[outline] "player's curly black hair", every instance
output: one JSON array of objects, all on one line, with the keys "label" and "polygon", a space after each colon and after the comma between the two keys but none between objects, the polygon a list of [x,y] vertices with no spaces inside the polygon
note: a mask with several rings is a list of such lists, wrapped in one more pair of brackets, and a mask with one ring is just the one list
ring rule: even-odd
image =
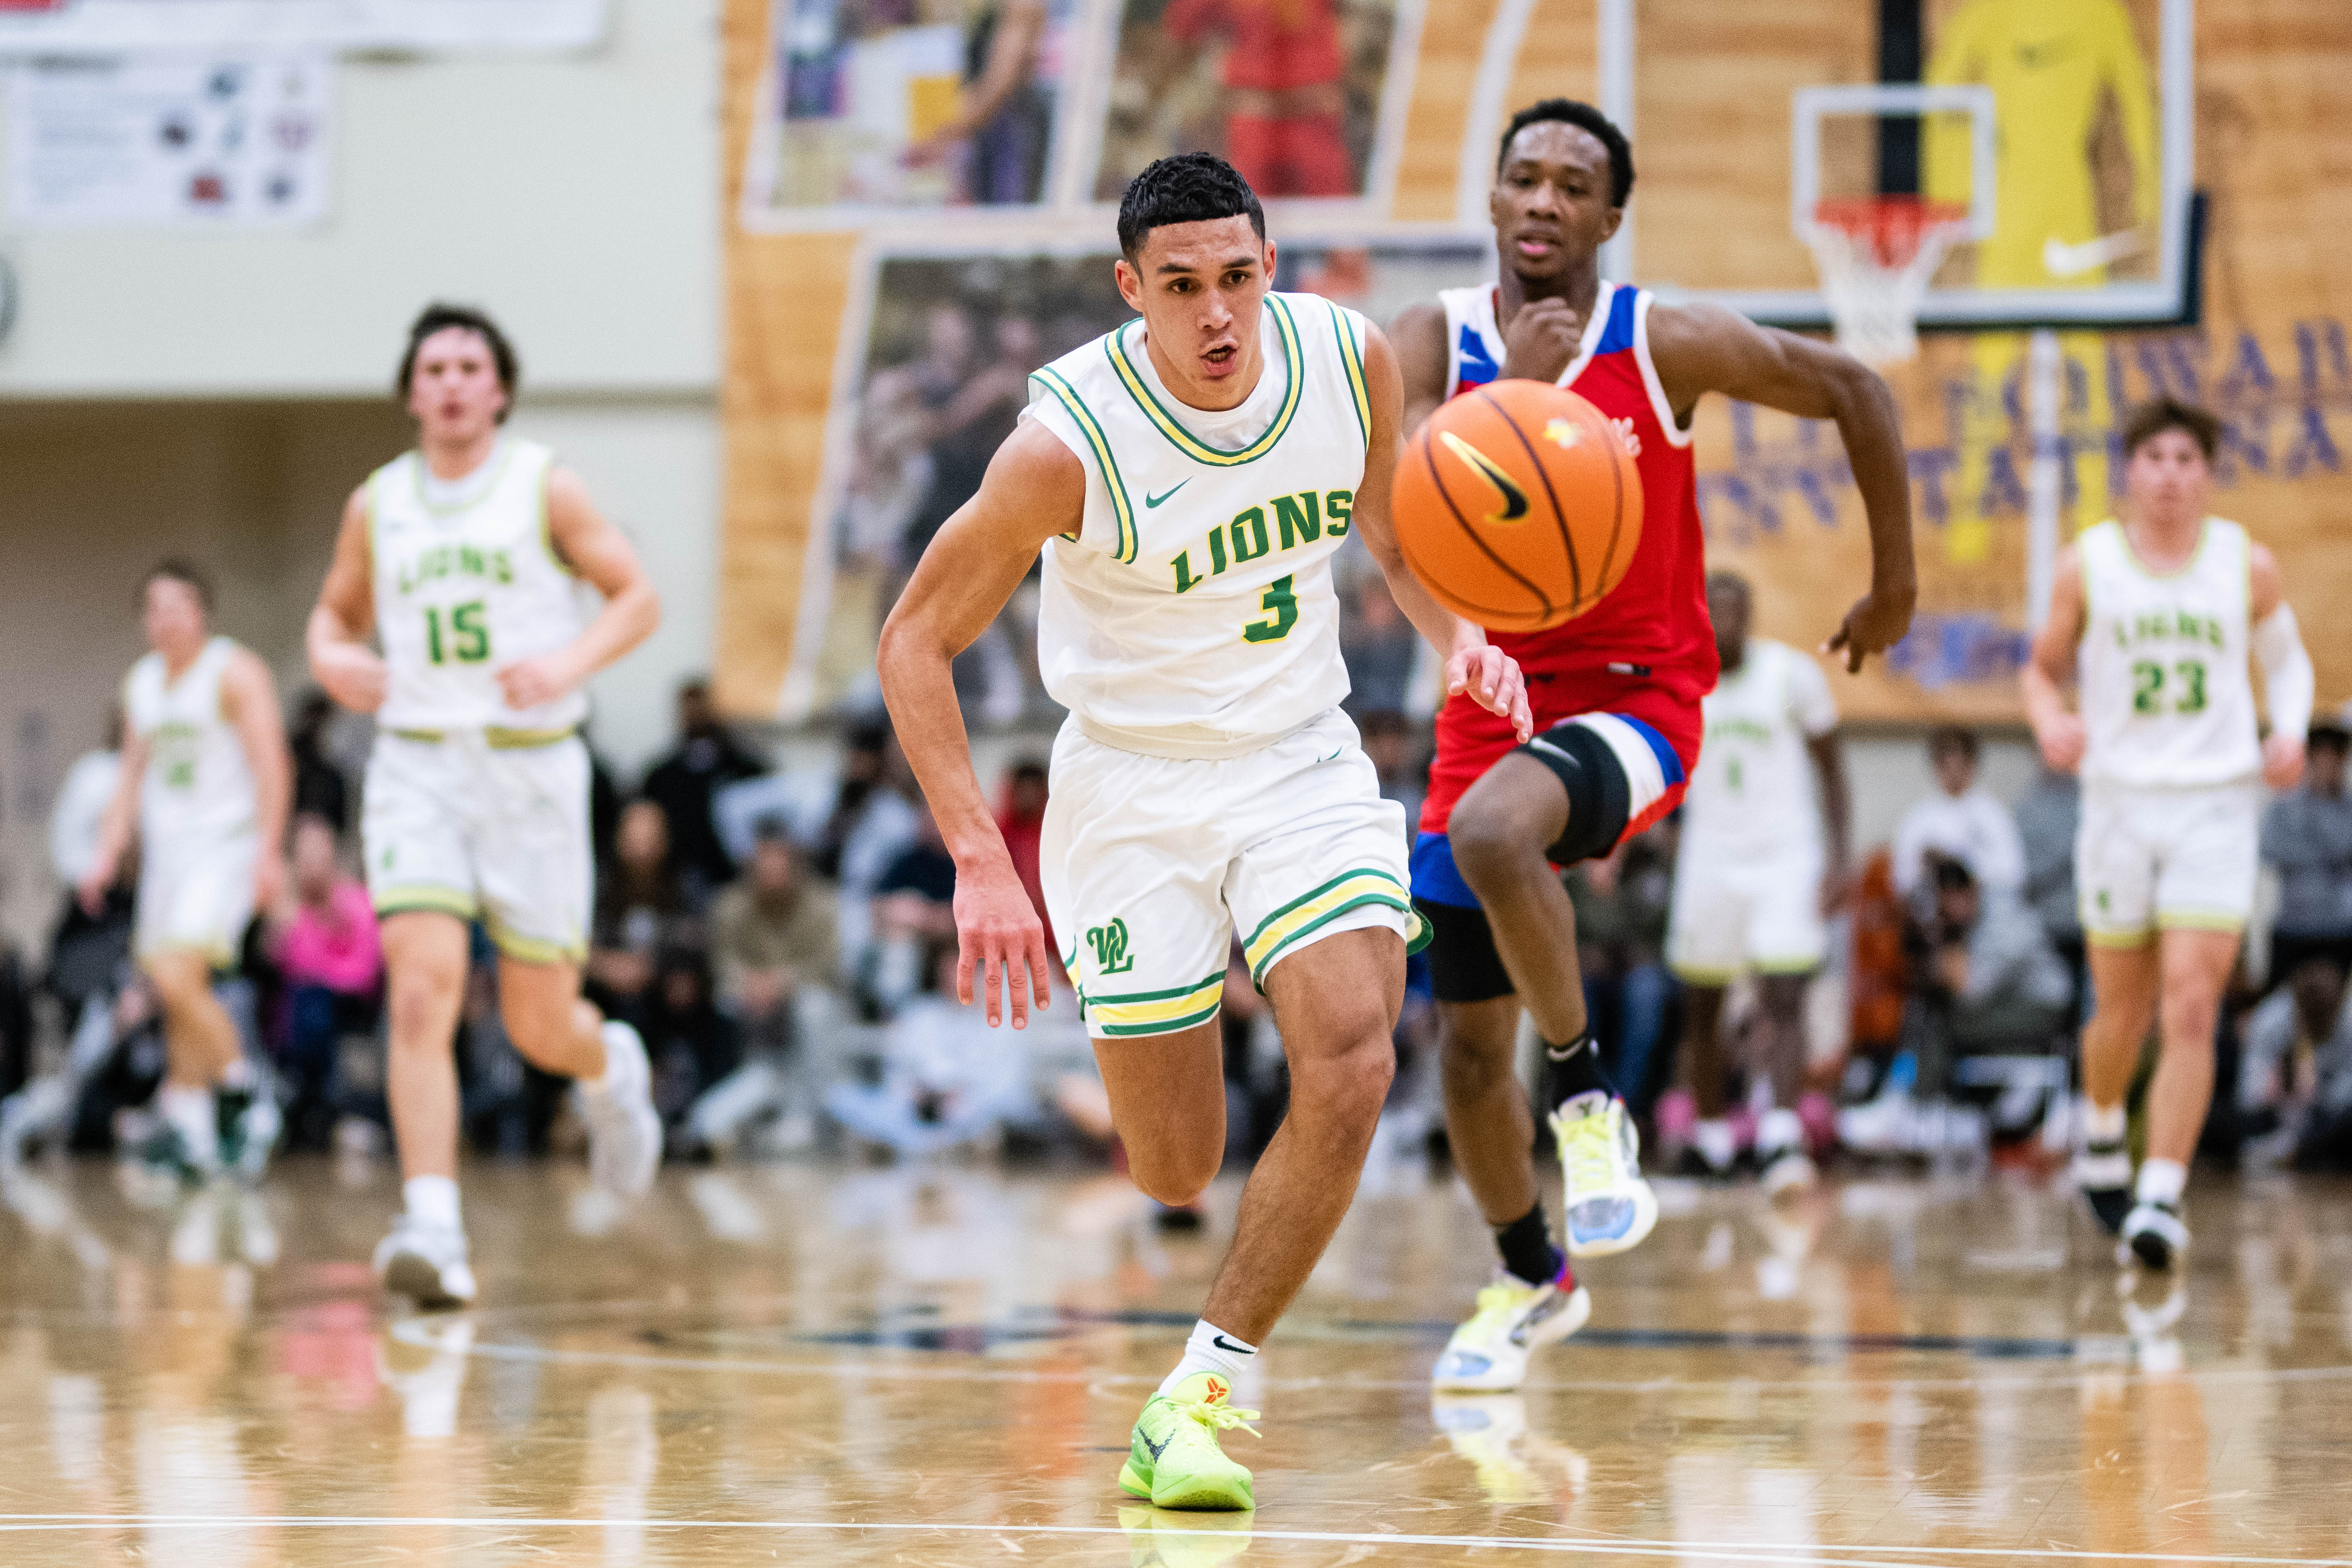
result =
[{"label": "player's curly black hair", "polygon": [[1550,121],[1566,123],[1585,131],[1602,143],[1611,160],[1612,207],[1624,207],[1634,182],[1634,168],[1629,142],[1622,131],[1600,110],[1581,101],[1554,97],[1527,106],[1512,116],[1498,146],[1496,171],[1498,177],[1508,158],[1511,145],[1517,134],[1528,125]]},{"label": "player's curly black hair", "polygon": [[404,405],[407,401],[413,380],[416,357],[425,341],[439,331],[454,328],[473,331],[482,338],[490,352],[502,387],[508,395],[508,405],[497,416],[501,425],[511,411],[520,374],[519,358],[509,341],[486,312],[471,307],[436,301],[427,305],[412,324],[396,377],[396,390]]},{"label": "player's curly black hair", "polygon": [[1118,243],[1131,264],[1138,258],[1150,232],[1157,226],[1245,216],[1261,242],[1266,232],[1262,204],[1244,178],[1227,161],[1208,153],[1191,152],[1160,159],[1148,165],[1128,184],[1121,200],[1118,222]]}]

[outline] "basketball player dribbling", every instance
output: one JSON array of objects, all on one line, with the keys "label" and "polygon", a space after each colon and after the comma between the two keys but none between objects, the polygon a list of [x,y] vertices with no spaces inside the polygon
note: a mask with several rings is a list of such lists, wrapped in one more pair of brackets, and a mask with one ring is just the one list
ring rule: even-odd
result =
[{"label": "basketball player dribbling", "polygon": [[[2021,679],[2028,715],[2046,763],[2083,775],[2083,816],[2076,843],[2076,882],[2088,948],[2094,1009],[2082,1040],[2085,1107],[2075,1174],[2099,1223],[2120,1238],[2122,1258],[2165,1269],[2189,1241],[2181,1212],[2187,1169],[2203,1126],[2214,1085],[2216,1016],[2255,896],[2262,784],[2284,791],[2300,780],[2315,681],[2274,556],[2235,523],[2207,515],[2220,423],[2206,410],[2164,397],[2138,409],[2125,422],[2126,516],[2087,528],[2056,562],[2048,614]],[[2124,1103],[2152,1021],[2161,1047],[2147,1100],[2147,1154],[2134,1181]],[[2248,654],[2263,662],[2272,732],[2260,737]],[[2077,684],[2077,710],[2067,710],[2062,688],[2071,676]]]},{"label": "basketball player dribbling", "polygon": [[[1639,1173],[1637,1136],[1588,1029],[1570,902],[1554,867],[1601,856],[1666,815],[1681,797],[1701,743],[1701,700],[1717,682],[1717,654],[1707,615],[1689,421],[1698,398],[1711,392],[1837,425],[1869,520],[1872,585],[1828,642],[1852,670],[1906,634],[1916,595],[1907,473],[1895,405],[1880,377],[1834,347],[1755,324],[1715,304],[1658,305],[1646,291],[1601,279],[1597,251],[1619,226],[1634,177],[1629,143],[1617,127],[1590,105],[1549,99],[1517,113],[1504,136],[1490,204],[1501,264],[1498,284],[1448,291],[1394,323],[1409,434],[1451,395],[1502,377],[1555,381],[1594,403],[1625,436],[1643,484],[1644,523],[1634,558],[1621,584],[1589,612],[1549,631],[1494,637],[1522,665],[1540,735],[1528,742],[1451,698],[1438,714],[1436,758],[1412,860],[1415,905],[1433,926],[1430,966],[1439,1006],[1444,1091],[1453,1154],[1496,1238],[1502,1268],[1436,1363],[1440,1388],[1499,1391],[1519,1385],[1531,1349],[1575,1331],[1590,1310],[1568,1258],[1619,1253],[1638,1244],[1656,1222],[1656,1200]],[[1551,1125],[1565,1169],[1565,1252],[1552,1244],[1538,1194],[1530,1121],[1512,1065],[1522,1007],[1548,1044]]]},{"label": "basketball player dribbling", "polygon": [[121,697],[127,734],[119,787],[103,818],[98,849],[78,891],[86,910],[98,911],[135,836],[140,854],[133,952],[163,1010],[167,1068],[156,1098],[157,1129],[140,1156],[152,1171],[200,1181],[226,1168],[256,1175],[276,1139],[276,1107],[244,1057],[236,1025],[212,989],[215,973],[234,968],[256,910],[271,908],[284,884],[283,844],[291,791],[291,772],[273,678],[257,655],[210,629],[212,586],[199,568],[168,560],[150,572],[140,591],[143,626],[151,649],[127,675]]},{"label": "basketball player dribbling", "polygon": [[1270,998],[1291,1071],[1289,1110],[1244,1190],[1234,1237],[1182,1355],[1136,1420],[1121,1489],[1163,1508],[1243,1510],[1255,1505],[1251,1472],[1222,1453],[1217,1435],[1255,1417],[1232,1403],[1265,1338],[1309,1275],[1350,1203],[1391,1079],[1408,941],[1420,933],[1409,900],[1402,819],[1337,705],[1348,691],[1330,561],[1349,531],[1362,531],[1402,610],[1445,656],[1448,687],[1520,737],[1532,732],[1516,666],[1404,571],[1387,517],[1402,395],[1388,342],[1360,316],[1315,297],[1270,290],[1275,258],[1257,198],[1230,164],[1196,153],[1155,162],[1130,184],[1120,203],[1118,287],[1141,318],[1036,372],[1024,419],[995,454],[981,489],[929,546],[884,630],[878,668],[896,727],[957,866],[958,992],[969,1005],[976,973],[994,1026],[1003,969],[1014,1027],[1047,1001],[1053,957],[973,771],[950,664],[992,622],[1044,550],[1040,666],[1048,691],[1072,713],[1055,742],[1041,847],[1045,895],[1138,1187],[1166,1205],[1190,1204],[1219,1170],[1226,1137],[1219,1007],[1235,925],[1254,983]]},{"label": "basketball player dribbling", "polygon": [[[534,1066],[573,1079],[599,1186],[624,1198],[647,1189],[663,1145],[644,1046],[629,1025],[605,1020],[579,994],[593,887],[584,681],[644,641],[659,621],[658,598],[628,542],[546,447],[503,432],[518,378],[516,355],[494,322],[478,311],[436,304],[413,323],[396,384],[419,429],[418,447],[382,468],[352,495],[306,640],[314,677],[344,707],[375,714],[379,728],[367,771],[362,827],[367,878],[383,929],[391,1042],[388,1092],[404,1180],[404,1211],[375,1254],[375,1268],[389,1289],[431,1309],[466,1304],[476,1294],[456,1184],[458,1103],[453,1042],[469,964],[470,924],[481,919],[498,952],[500,1013],[513,1045]],[[602,610],[583,625],[575,578],[604,596]]]}]

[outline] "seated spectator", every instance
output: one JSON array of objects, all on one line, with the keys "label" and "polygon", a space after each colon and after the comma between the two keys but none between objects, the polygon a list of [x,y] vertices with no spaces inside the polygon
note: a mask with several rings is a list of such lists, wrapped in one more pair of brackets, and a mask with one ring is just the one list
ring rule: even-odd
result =
[{"label": "seated spectator", "polygon": [[336,714],[333,701],[324,691],[312,688],[299,701],[289,734],[289,748],[293,768],[291,809],[297,817],[307,815],[321,818],[338,837],[349,830],[349,782],[341,767],[326,753],[327,731]]},{"label": "seated spectator", "polygon": [[344,1036],[373,1033],[378,1015],[383,963],[377,922],[366,888],[340,863],[336,833],[323,816],[298,815],[292,837],[287,907],[273,917],[268,945],[285,988],[278,1054],[284,1091],[289,1096],[285,1125],[290,1148],[325,1148],[340,1109],[337,1066]]},{"label": "seated spectator", "polygon": [[832,990],[838,983],[842,963],[835,899],[829,889],[806,875],[802,853],[776,822],[763,826],[745,877],[723,891],[713,908],[712,938],[719,1005],[740,1022],[746,1033],[746,1049],[754,1054],[788,1055],[794,1044],[794,1000],[803,986]]},{"label": "seated spectator", "polygon": [[1350,713],[1402,712],[1406,707],[1421,642],[1418,634],[1397,605],[1379,571],[1366,569],[1354,574],[1353,603],[1356,613],[1345,621],[1341,651],[1351,686],[1347,706]]},{"label": "seated spectator", "polygon": [[1364,752],[1375,766],[1381,797],[1400,803],[1405,813],[1404,830],[1409,849],[1417,837],[1422,807],[1425,795],[1426,766],[1415,767],[1412,748],[1412,733],[1404,713],[1395,709],[1372,709],[1362,711],[1358,720]]},{"label": "seated spectator", "polygon": [[875,887],[872,901],[873,948],[866,963],[868,993],[886,1018],[916,990],[932,968],[932,956],[943,944],[951,953],[958,944],[953,912],[956,868],[935,820],[927,806],[918,808],[917,837],[890,864]]},{"label": "seated spectator", "polygon": [[740,1025],[718,1006],[709,957],[697,947],[671,947],[661,952],[645,1009],[644,1038],[653,1078],[653,1099],[675,1145],[697,1100],[742,1065],[744,1035]]},{"label": "seated spectator", "polygon": [[796,841],[809,852],[811,869],[836,885],[841,894],[841,942],[845,953],[863,956],[869,944],[869,899],[877,881],[914,837],[916,789],[904,759],[885,726],[856,729],[847,736],[837,773],[781,773],[730,785],[716,795],[713,811],[727,851],[740,862],[750,858],[758,824],[781,816]]},{"label": "seated spectator", "polygon": [[615,834],[613,874],[599,880],[586,972],[593,1000],[610,1016],[636,1024],[653,978],[659,951],[693,939],[682,888],[671,854],[666,815],[657,804],[638,798],[623,808]]},{"label": "seated spectator", "polygon": [[1043,895],[1040,853],[1043,820],[1048,798],[1048,771],[1045,763],[1032,757],[1016,762],[1006,774],[1003,801],[996,820],[1016,872],[1045,929],[1047,950],[1058,956],[1062,951],[1056,942]]},{"label": "seated spectator", "polygon": [[69,901],[95,859],[104,816],[119,784],[124,718],[119,706],[110,713],[104,745],[79,756],[69,767],[55,798],[50,825],[51,866]]},{"label": "seated spectator", "polygon": [[2344,789],[2348,733],[2340,726],[2322,721],[2309,729],[2304,780],[2298,790],[2273,800],[2263,815],[2260,839],[2262,858],[2279,870],[2282,896],[2272,939],[2269,975],[2281,982],[2293,976],[2307,960],[2321,959],[2333,965],[2340,975],[2352,967],[2352,801]]},{"label": "seated spectator", "polygon": [[2070,978],[2038,920],[2015,894],[1982,886],[1963,860],[1936,856],[1927,879],[1934,900],[1905,1023],[1905,1044],[1916,1075],[1891,1071],[1889,1094],[1840,1115],[1842,1141],[1861,1152],[1932,1153],[1968,1142],[1981,1142],[1981,1124],[1964,1133],[1949,1108],[1953,1062],[1964,1057],[2049,1054],[2059,1045],[2072,994]]},{"label": "seated spectator", "polygon": [[825,1095],[825,1110],[853,1136],[903,1156],[924,1154],[997,1135],[1006,1122],[1034,1119],[1036,1109],[1028,1086],[1022,1037],[1010,1030],[989,1028],[978,1000],[967,1007],[956,1000],[957,954],[950,948],[939,953],[930,973],[932,988],[904,1002],[887,1029],[878,1074],[873,1080],[839,1082]]},{"label": "seated spectator", "polygon": [[1978,785],[1979,742],[1971,731],[1947,725],[1930,734],[1927,752],[1939,790],[1912,805],[1899,822],[1894,839],[1895,889],[1922,921],[1931,918],[1935,898],[1927,858],[1931,853],[1967,865],[1975,882],[1991,893],[2017,893],[2025,879],[2024,855],[2016,823],[2006,806]]},{"label": "seated spectator", "polygon": [[2322,956],[2302,961],[2247,1018],[2239,1077],[2238,1107],[2247,1163],[2261,1167],[2289,1162],[2306,1169],[2341,1168],[2352,1163],[2352,1012],[2347,1012],[2345,972]]},{"label": "seated spectator", "polygon": [[2078,1014],[2086,991],[2085,941],[2078,905],[2074,872],[2074,847],[2082,813],[2079,780],[2044,765],[2013,813],[2023,853],[2024,877],[2021,894],[2068,968]]},{"label": "seated spectator", "polygon": [[712,811],[717,791],[766,772],[760,759],[742,747],[719,719],[707,681],[698,679],[681,685],[677,697],[678,740],[673,750],[655,763],[646,775],[641,794],[663,808],[671,830],[673,852],[689,907],[701,910],[733,878],[737,863],[720,839]]}]

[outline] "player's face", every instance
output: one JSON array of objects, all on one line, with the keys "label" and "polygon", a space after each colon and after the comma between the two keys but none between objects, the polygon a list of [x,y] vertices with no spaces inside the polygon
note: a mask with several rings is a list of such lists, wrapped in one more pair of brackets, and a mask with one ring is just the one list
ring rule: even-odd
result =
[{"label": "player's face", "polygon": [[2206,510],[2211,485],[2210,468],[2195,438],[2186,430],[2166,429],[2140,444],[2131,456],[2126,470],[2126,489],[2137,515],[2168,520],[2201,518]]},{"label": "player's face", "polygon": [[1511,142],[1489,199],[1502,263],[1524,279],[1549,279],[1590,264],[1601,245],[1615,234],[1623,214],[1612,205],[1612,168],[1607,147],[1588,131],[1559,121],[1541,121],[1524,127]]},{"label": "player's face", "polygon": [[458,442],[477,439],[495,426],[509,399],[500,381],[491,349],[480,333],[467,328],[450,326],[427,337],[417,349],[412,372],[408,407],[427,439]]},{"label": "player's face", "polygon": [[173,659],[186,658],[202,646],[208,635],[208,619],[197,590],[189,584],[172,578],[156,578],[146,585],[142,604],[142,628],[150,647]]},{"label": "player's face", "polygon": [[1271,242],[1261,240],[1246,216],[1162,226],[1150,231],[1133,264],[1122,258],[1116,269],[1122,295],[1145,319],[1149,339],[1164,366],[1173,367],[1180,394],[1187,384],[1213,400],[1226,392],[1233,379],[1254,363],[1263,301],[1270,288],[1276,251]]}]

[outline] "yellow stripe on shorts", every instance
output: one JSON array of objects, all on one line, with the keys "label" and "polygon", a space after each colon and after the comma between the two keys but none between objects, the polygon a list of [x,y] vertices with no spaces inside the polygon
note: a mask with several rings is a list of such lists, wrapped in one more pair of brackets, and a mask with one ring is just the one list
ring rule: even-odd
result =
[{"label": "yellow stripe on shorts", "polygon": [[1136,1036],[1172,1032],[1200,1025],[1216,1015],[1221,1002],[1225,972],[1220,970],[1199,982],[1165,991],[1106,996],[1087,995],[1083,1000],[1087,1009],[1097,1019],[1104,1035],[1113,1037]]},{"label": "yellow stripe on shorts", "polygon": [[1244,943],[1244,953],[1254,982],[1261,984],[1265,969],[1283,950],[1343,913],[1368,903],[1381,904],[1406,913],[1414,935],[1420,934],[1420,922],[1402,885],[1386,872],[1371,868],[1361,868],[1343,874],[1268,916]]}]

